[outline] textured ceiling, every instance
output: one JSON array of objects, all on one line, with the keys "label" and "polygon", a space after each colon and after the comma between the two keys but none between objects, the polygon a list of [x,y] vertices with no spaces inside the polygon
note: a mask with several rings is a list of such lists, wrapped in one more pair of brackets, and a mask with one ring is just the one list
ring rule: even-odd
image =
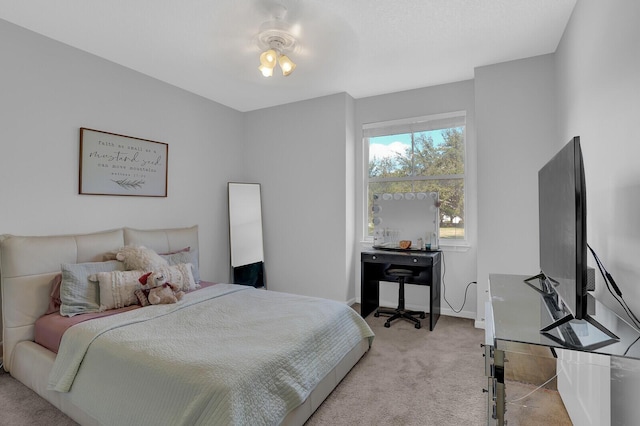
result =
[{"label": "textured ceiling", "polygon": [[260,50],[256,41],[260,26],[273,17],[275,2],[270,0],[109,0],[0,0],[0,18],[241,111],[247,111],[342,92],[358,98],[464,80],[473,79],[475,67],[554,52],[577,0],[279,0],[287,9],[287,21],[294,25],[299,41],[290,56],[298,67],[289,77],[284,77],[276,70],[272,78],[264,78],[258,70]]}]

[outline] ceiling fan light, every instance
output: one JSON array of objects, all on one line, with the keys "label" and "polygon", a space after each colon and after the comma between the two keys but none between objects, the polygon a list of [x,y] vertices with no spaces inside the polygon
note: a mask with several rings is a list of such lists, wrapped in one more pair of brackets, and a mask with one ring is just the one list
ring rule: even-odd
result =
[{"label": "ceiling fan light", "polygon": [[289,75],[295,70],[296,66],[296,64],[289,59],[286,55],[281,55],[278,60],[284,76],[288,76]]},{"label": "ceiling fan light", "polygon": [[261,65],[267,67],[271,68],[275,67],[276,63],[277,55],[276,51],[273,49],[269,49],[265,51],[260,55],[260,61]]},{"label": "ceiling fan light", "polygon": [[264,65],[260,65],[258,68],[261,72],[264,77],[271,77],[273,74],[273,67],[266,66]]}]

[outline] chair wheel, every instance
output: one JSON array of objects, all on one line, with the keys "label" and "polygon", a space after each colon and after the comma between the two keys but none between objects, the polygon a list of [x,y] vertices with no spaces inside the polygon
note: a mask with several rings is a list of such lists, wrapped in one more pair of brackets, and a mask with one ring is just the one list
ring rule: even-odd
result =
[{"label": "chair wheel", "polygon": [[421,313],[420,316],[421,319],[425,319],[425,313]]},{"label": "chair wheel", "polygon": [[421,328],[421,324],[420,323],[416,323],[415,326],[416,329],[420,329]]},{"label": "chair wheel", "polygon": [[374,314],[374,317],[379,317],[380,315],[380,313],[376,311]]},{"label": "chair wheel", "polygon": [[390,323],[386,322],[385,321],[384,327],[386,328],[390,328]]}]

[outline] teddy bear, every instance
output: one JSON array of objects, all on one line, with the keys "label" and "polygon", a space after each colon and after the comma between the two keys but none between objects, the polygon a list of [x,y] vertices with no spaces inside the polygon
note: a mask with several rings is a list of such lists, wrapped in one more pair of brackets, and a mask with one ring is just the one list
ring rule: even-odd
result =
[{"label": "teddy bear", "polygon": [[136,290],[135,294],[142,306],[151,305],[176,303],[183,298],[184,294],[177,286],[168,282],[164,274],[160,272],[148,272],[140,277],[138,281],[142,284],[142,289]]},{"label": "teddy bear", "polygon": [[125,246],[118,251],[115,257],[119,261],[123,262],[126,270],[133,270],[152,271],[169,266],[167,260],[162,257],[153,250],[142,246]]}]

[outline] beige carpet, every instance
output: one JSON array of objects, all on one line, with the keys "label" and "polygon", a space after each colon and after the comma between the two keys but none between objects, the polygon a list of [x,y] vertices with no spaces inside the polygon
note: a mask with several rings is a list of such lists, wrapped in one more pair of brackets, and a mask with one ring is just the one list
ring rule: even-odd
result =
[{"label": "beige carpet", "polygon": [[[472,320],[442,316],[433,333],[428,330],[428,319],[420,331],[404,321],[394,323],[389,329],[383,327],[384,317],[376,318],[371,315],[366,319],[376,334],[373,347],[354,368],[308,421],[306,426],[343,425],[457,425],[486,425],[486,393],[481,392],[487,385],[482,354],[483,330],[475,329]],[[3,371],[0,375],[0,426],[45,425],[67,426],[76,424]],[[507,419],[510,425],[571,425],[556,391],[541,389],[524,400],[508,405]],[[507,400],[511,401],[530,392],[536,386],[512,382],[507,383]]]},{"label": "beige carpet", "polygon": [[418,330],[406,321],[395,321],[390,328],[383,328],[386,318],[370,315],[367,320],[376,335],[371,349],[307,423],[309,426],[324,425],[486,425],[486,394],[481,391],[488,384],[484,372],[483,350],[480,346],[483,340],[484,330],[474,329],[472,320],[441,316],[433,332],[428,331],[428,318],[424,322],[424,327]]},{"label": "beige carpet", "polygon": [[77,424],[42,398],[9,375],[2,369],[0,372],[0,426],[75,426]]}]

